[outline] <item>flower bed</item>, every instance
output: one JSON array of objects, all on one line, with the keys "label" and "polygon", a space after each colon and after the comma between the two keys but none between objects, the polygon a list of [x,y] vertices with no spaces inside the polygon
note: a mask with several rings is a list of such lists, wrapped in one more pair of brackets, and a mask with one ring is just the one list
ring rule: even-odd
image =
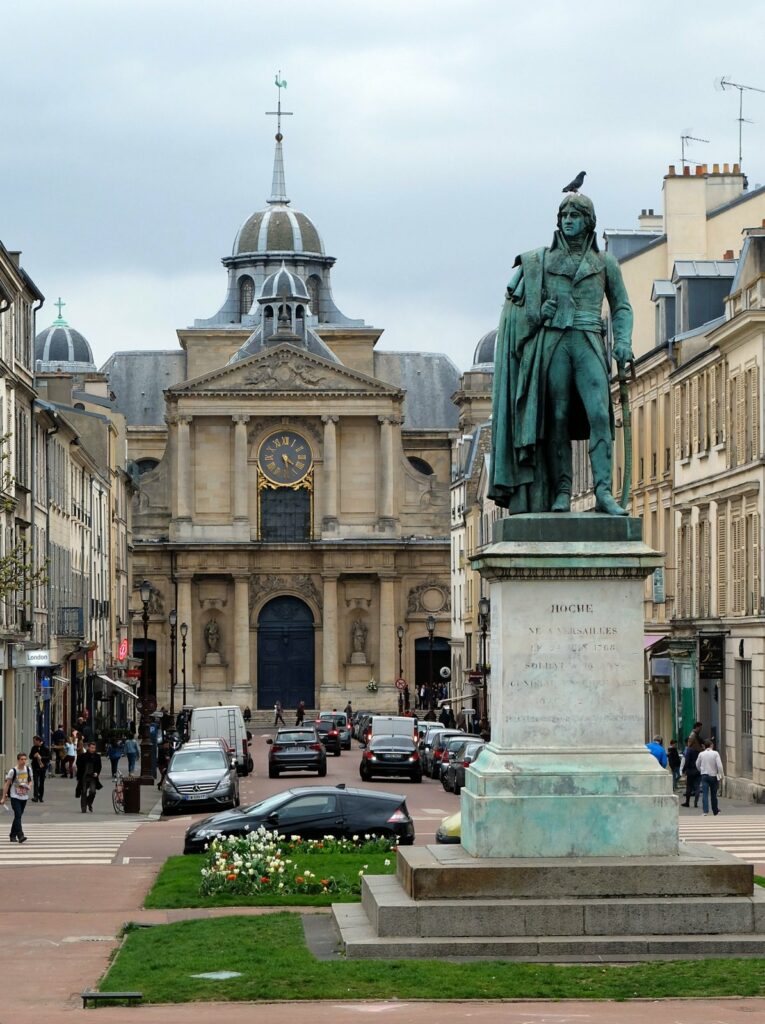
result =
[{"label": "flower bed", "polygon": [[[351,840],[326,837],[321,840],[303,840],[296,836],[286,839],[262,827],[244,836],[217,836],[208,846],[205,866],[201,870],[200,895],[207,896],[221,893],[248,896],[263,894],[291,895],[336,894],[356,894],[360,892],[362,878],[368,865],[364,864],[355,878],[326,876],[311,870],[311,859],[319,854],[366,854],[395,853],[395,841],[370,835],[356,836]],[[389,868],[392,858],[385,858],[384,865]]]}]

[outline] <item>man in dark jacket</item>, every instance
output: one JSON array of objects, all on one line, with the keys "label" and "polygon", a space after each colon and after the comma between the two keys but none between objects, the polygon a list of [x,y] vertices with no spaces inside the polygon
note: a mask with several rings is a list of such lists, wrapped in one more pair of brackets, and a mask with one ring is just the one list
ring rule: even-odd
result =
[{"label": "man in dark jacket", "polygon": [[51,759],[51,751],[44,743],[40,736],[34,736],[29,755],[29,762],[32,768],[34,788],[32,802],[43,802],[45,780],[49,763]]},{"label": "man in dark jacket", "polygon": [[92,740],[88,745],[85,753],[77,758],[77,788],[80,799],[81,813],[93,812],[93,803],[96,791],[100,787],[99,778],[102,767],[101,757],[96,751],[96,744]]},{"label": "man in dark jacket", "polygon": [[698,807],[701,777],[697,765],[697,759],[700,752],[691,746],[691,739],[692,733],[688,739],[688,743],[684,751],[684,770],[686,777],[686,782],[685,801],[679,806],[689,807],[691,796],[694,798],[694,807]]}]

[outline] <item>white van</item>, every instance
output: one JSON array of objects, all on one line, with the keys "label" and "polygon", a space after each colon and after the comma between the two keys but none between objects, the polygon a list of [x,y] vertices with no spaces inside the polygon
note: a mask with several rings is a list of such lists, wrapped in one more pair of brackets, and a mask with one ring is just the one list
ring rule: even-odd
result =
[{"label": "white van", "polygon": [[371,726],[367,739],[367,744],[372,737],[385,736],[407,736],[417,741],[418,737],[418,721],[416,717],[398,716],[373,715],[371,719]]},{"label": "white van", "polygon": [[189,731],[189,739],[194,740],[211,738],[224,740],[236,761],[238,775],[248,775],[253,769],[253,764],[249,749],[247,733],[241,710],[238,706],[212,706],[210,707],[197,707],[192,710]]}]

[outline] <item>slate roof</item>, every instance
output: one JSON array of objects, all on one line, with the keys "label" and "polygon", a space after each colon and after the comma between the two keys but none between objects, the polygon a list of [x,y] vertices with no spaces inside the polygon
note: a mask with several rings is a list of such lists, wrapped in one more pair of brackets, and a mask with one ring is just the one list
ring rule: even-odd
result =
[{"label": "slate roof", "polygon": [[374,351],[374,376],[381,380],[406,390],[406,397],[404,403],[404,429],[455,429],[458,424],[459,411],[451,400],[451,396],[459,387],[460,371],[448,356],[440,353],[387,351]]},{"label": "slate roof", "polygon": [[125,416],[127,423],[134,426],[165,425],[165,407],[164,390],[185,380],[186,359],[184,351],[126,351],[114,353],[101,368],[101,372],[107,375],[110,389],[115,395],[114,407]]}]

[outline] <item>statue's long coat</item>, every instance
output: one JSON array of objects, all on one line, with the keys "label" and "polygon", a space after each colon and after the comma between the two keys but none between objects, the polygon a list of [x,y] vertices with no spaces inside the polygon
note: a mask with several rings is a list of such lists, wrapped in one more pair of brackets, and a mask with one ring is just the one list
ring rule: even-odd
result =
[{"label": "statue's long coat", "polygon": [[[597,252],[593,239],[581,258],[570,253],[565,241],[558,231],[552,246],[529,251],[516,258],[517,270],[510,282],[500,322],[495,352],[492,433],[492,453],[489,497],[513,513],[549,511],[552,499],[544,454],[548,368],[557,345],[567,329],[581,332],[583,343],[592,345],[603,365],[604,383],[613,431],[613,410],[610,397],[609,370],[601,331],[597,329],[604,297],[608,299],[615,342],[631,340],[632,312],[617,261],[609,254]],[[571,396],[569,429],[572,440],[589,438],[589,424],[576,389]],[[546,298],[557,298],[557,310],[551,321],[542,323],[541,307]],[[588,326],[582,328],[574,319],[584,316]]]}]

